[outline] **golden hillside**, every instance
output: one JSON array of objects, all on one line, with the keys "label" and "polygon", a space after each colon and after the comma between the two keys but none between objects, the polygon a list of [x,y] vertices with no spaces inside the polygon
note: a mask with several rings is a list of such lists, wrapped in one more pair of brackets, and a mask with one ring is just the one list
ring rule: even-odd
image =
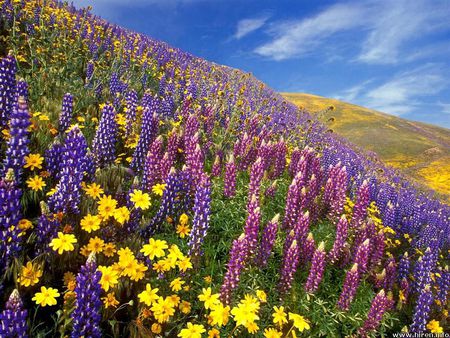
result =
[{"label": "golden hillside", "polygon": [[407,120],[359,106],[337,100],[309,94],[299,93],[281,93],[284,97],[293,103],[317,115],[319,119],[327,125],[335,132],[343,136],[353,143],[365,149],[376,153],[383,162],[402,171],[407,175],[425,184],[443,196],[445,200],[450,203],[450,130],[422,123]]}]

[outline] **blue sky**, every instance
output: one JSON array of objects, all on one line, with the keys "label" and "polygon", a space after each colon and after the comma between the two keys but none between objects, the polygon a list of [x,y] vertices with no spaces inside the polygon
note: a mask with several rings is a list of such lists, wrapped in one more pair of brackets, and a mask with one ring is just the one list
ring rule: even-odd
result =
[{"label": "blue sky", "polygon": [[409,119],[431,123],[450,128],[450,0],[380,0],[374,1],[272,0],[77,0],[73,3],[78,6],[92,5],[94,13],[120,25],[164,41],[206,59],[250,72],[276,90],[288,92],[303,92],[336,98]]}]

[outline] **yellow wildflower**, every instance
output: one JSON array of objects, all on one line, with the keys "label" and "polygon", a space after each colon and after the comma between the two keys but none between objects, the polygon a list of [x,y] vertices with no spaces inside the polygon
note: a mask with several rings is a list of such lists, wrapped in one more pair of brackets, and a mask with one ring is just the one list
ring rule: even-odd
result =
[{"label": "yellow wildflower", "polygon": [[35,168],[40,169],[42,169],[42,164],[44,160],[44,158],[39,154],[30,154],[24,157],[26,164],[25,162],[24,168],[29,168],[33,171]]},{"label": "yellow wildflower", "polygon": [[73,234],[65,234],[61,232],[58,232],[58,238],[54,238],[49,245],[51,247],[61,255],[64,251],[73,251],[74,249],[74,243],[77,243],[77,240]]},{"label": "yellow wildflower", "polygon": [[42,275],[42,270],[36,264],[35,266],[31,261],[27,262],[25,266],[22,266],[21,272],[20,272],[18,280],[19,284],[26,287],[36,285],[39,281],[39,279]]},{"label": "yellow wildflower", "polygon": [[47,306],[47,305],[51,306],[57,304],[56,298],[60,296],[58,290],[50,287],[48,288],[44,286],[41,287],[41,292],[37,292],[35,295],[32,299],[37,304],[43,307]]}]

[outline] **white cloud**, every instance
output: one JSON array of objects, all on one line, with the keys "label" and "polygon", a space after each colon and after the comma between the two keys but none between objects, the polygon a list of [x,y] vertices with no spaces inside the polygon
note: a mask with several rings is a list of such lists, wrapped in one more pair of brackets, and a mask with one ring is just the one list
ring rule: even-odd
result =
[{"label": "white cloud", "polygon": [[268,16],[261,16],[263,17],[249,18],[240,20],[237,25],[236,32],[233,37],[236,39],[240,39],[245,36],[263,27],[266,22],[268,18]]},{"label": "white cloud", "polygon": [[274,36],[272,41],[265,43],[254,50],[257,54],[277,60],[282,60],[309,53],[326,39],[337,32],[354,28],[363,24],[364,18],[365,8],[356,4],[337,4],[327,9],[313,17],[297,21],[283,22],[275,25],[268,33]]},{"label": "white cloud", "polygon": [[395,115],[403,115],[408,113],[412,113],[425,104],[421,99],[438,94],[445,89],[449,82],[447,75],[448,72],[443,70],[442,65],[434,64],[428,64],[406,72],[400,73],[383,83],[376,86],[368,86],[373,81],[367,81],[348,89],[334,97],[341,99],[383,112]]},{"label": "white cloud", "polygon": [[[272,36],[271,40],[257,47],[254,52],[262,56],[275,60],[282,60],[306,55],[315,52],[320,53],[330,44],[339,48],[344,40],[336,37],[339,33],[352,32],[351,38],[346,40],[344,44],[347,48],[350,44],[354,50],[358,50],[355,57],[358,62],[377,64],[388,64],[406,60],[413,53],[416,58],[421,56],[421,49],[427,48],[427,44],[419,40],[431,33],[450,30],[450,6],[448,0],[436,0],[432,1],[418,0],[385,0],[379,1],[365,0],[356,2],[343,2],[324,9],[316,15],[296,20],[275,23],[267,33]],[[416,44],[411,48],[411,42]]]},{"label": "white cloud", "polygon": [[450,7],[441,1],[420,1],[397,0],[395,1],[385,1],[383,8],[374,16],[370,18],[372,27],[362,47],[358,60],[366,63],[387,64],[397,63],[402,56],[402,49],[408,42],[413,41],[429,33],[450,26],[447,22],[450,14]]},{"label": "white cloud", "polygon": [[443,114],[450,115],[450,103],[446,103],[438,102],[438,105],[441,109],[441,111]]}]

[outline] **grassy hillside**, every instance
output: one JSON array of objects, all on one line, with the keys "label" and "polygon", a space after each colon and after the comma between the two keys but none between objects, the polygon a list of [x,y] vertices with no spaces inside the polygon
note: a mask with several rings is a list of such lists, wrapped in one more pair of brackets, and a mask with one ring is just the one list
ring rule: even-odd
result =
[{"label": "grassy hillside", "polygon": [[365,149],[376,153],[383,162],[395,168],[399,168],[403,172],[417,181],[424,184],[443,195],[444,199],[450,202],[450,130],[423,123],[411,121],[334,99],[303,93],[282,93],[284,97],[298,106],[315,114],[334,131],[343,136],[355,144]]}]

